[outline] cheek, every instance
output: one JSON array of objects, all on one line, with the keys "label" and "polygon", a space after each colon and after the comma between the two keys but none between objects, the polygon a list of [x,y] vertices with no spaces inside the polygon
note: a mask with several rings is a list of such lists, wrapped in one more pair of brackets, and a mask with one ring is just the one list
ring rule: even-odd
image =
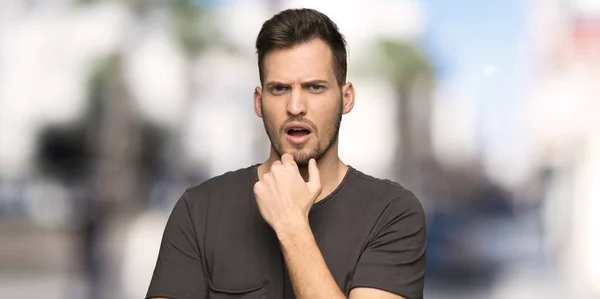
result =
[{"label": "cheek", "polygon": [[274,133],[280,133],[280,127],[283,121],[282,121],[280,117],[268,110],[262,110],[263,114],[263,119]]},{"label": "cheek", "polygon": [[313,121],[317,126],[319,130],[319,134],[320,139],[324,138],[330,135],[333,130],[334,130],[335,122],[336,118],[339,113],[336,109],[331,109],[331,111],[327,111],[327,113],[322,113],[319,117],[318,119],[313,120]]}]

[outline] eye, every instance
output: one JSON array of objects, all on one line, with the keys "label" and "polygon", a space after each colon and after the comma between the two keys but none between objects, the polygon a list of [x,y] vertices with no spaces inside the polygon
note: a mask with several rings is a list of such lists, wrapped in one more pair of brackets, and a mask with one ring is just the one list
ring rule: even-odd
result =
[{"label": "eye", "polygon": [[273,94],[278,95],[282,94],[288,90],[288,87],[280,85],[276,85],[270,88],[270,92]]},{"label": "eye", "polygon": [[307,88],[310,91],[316,93],[320,93],[324,91],[325,90],[325,86],[317,84],[310,84],[312,85],[308,85]]}]

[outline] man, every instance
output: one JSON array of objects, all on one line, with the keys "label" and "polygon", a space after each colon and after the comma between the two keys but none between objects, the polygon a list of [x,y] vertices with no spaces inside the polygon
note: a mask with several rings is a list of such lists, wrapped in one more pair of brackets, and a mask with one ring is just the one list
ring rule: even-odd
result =
[{"label": "man", "polygon": [[354,86],[346,80],[347,55],[345,42],[336,25],[323,13],[307,9],[285,10],[264,23],[256,42],[261,86],[254,91],[254,111],[262,119],[272,145],[269,158],[263,163],[223,174],[187,190],[176,204],[168,221],[147,298],[193,299],[198,298],[422,298],[424,283],[426,221],[422,207],[412,192],[391,181],[373,178],[342,162],[338,156],[338,135],[342,115],[352,111],[355,98]]}]

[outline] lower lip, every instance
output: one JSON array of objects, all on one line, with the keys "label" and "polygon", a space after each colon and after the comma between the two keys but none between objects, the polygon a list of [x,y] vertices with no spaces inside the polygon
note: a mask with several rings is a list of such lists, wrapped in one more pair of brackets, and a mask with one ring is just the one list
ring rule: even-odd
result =
[{"label": "lower lip", "polygon": [[305,134],[307,135],[297,136],[291,135],[286,133],[286,137],[289,143],[290,142],[292,144],[297,146],[305,143],[310,139],[311,133]]}]

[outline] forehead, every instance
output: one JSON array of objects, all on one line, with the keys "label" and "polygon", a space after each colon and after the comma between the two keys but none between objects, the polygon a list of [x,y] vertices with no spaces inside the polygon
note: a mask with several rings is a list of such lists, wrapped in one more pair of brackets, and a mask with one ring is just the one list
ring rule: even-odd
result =
[{"label": "forehead", "polygon": [[303,43],[292,48],[272,51],[265,56],[263,63],[264,72],[266,81],[274,80],[288,82],[319,79],[330,79],[335,78],[332,66],[332,52],[330,48],[326,43],[319,39],[314,39],[308,42]]}]

